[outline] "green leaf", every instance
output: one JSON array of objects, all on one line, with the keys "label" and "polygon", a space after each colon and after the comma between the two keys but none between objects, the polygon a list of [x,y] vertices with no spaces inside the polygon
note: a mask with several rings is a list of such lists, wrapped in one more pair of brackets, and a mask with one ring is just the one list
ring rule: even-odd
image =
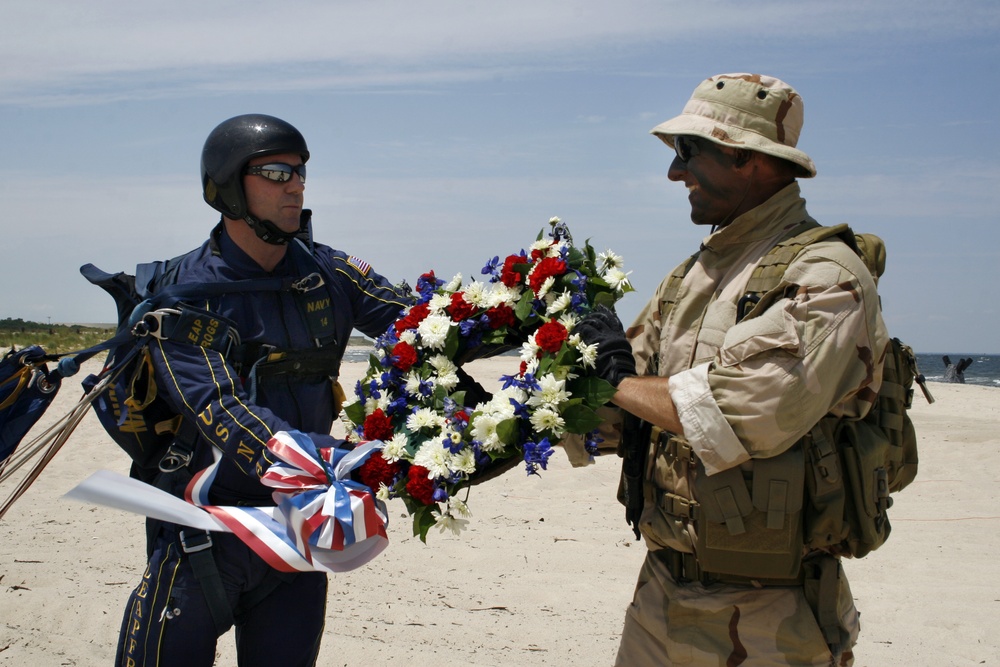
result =
[{"label": "green leaf", "polygon": [[447,335],[443,354],[447,356],[450,359],[454,359],[459,347],[460,343],[459,327],[455,326],[450,327]]},{"label": "green leaf", "polygon": [[359,425],[363,423],[366,416],[365,413],[364,402],[359,401],[354,403],[344,406],[344,410],[351,422]]},{"label": "green leaf", "polygon": [[505,445],[511,446],[516,445],[520,442],[521,436],[520,429],[518,425],[518,418],[514,417],[501,421],[497,426],[496,431],[499,438]]},{"label": "green leaf", "polygon": [[569,383],[569,389],[574,397],[582,397],[588,405],[598,407],[605,404],[613,397],[617,390],[607,381],[595,376],[582,376]]},{"label": "green leaf", "polygon": [[431,510],[441,510],[436,503],[432,505],[421,505],[412,513],[413,521],[413,535],[419,537],[422,542],[426,543],[426,535],[430,528],[435,524],[435,520]]},{"label": "green leaf", "polygon": [[596,294],[592,301],[593,308],[595,309],[599,306],[603,305],[609,308],[612,308],[616,300],[615,296],[611,293],[607,292],[601,292]]},{"label": "green leaf", "polygon": [[601,417],[592,409],[582,404],[573,404],[566,407],[560,414],[564,418],[566,430],[573,433],[584,434],[596,429],[603,421]]},{"label": "green leaf", "polygon": [[530,288],[526,288],[518,301],[514,310],[515,315],[520,322],[524,323],[532,315],[532,307],[534,298],[534,294]]}]

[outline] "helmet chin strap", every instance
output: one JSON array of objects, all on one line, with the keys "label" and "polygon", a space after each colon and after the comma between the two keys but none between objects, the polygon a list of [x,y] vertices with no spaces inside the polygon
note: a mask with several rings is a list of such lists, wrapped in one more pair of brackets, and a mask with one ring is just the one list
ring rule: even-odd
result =
[{"label": "helmet chin strap", "polygon": [[268,220],[261,220],[248,213],[244,218],[246,222],[253,230],[258,238],[267,243],[273,245],[284,245],[297,236],[298,231],[291,233],[285,232],[279,228],[272,222]]}]

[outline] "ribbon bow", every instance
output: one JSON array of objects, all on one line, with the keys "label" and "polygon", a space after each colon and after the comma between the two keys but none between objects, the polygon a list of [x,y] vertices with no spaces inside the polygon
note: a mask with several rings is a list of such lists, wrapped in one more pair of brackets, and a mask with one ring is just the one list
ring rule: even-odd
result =
[{"label": "ribbon bow", "polygon": [[350,473],[365,462],[383,444],[378,441],[363,442],[356,449],[318,448],[310,437],[297,431],[275,433],[267,446],[278,459],[261,478],[262,483],[274,490],[275,507],[212,506],[204,503],[218,462],[198,474],[188,487],[188,499],[211,513],[270,565],[281,571],[345,571],[359,567],[379,554],[389,544],[386,533],[387,515],[384,503],[376,499],[368,487],[350,479]]}]

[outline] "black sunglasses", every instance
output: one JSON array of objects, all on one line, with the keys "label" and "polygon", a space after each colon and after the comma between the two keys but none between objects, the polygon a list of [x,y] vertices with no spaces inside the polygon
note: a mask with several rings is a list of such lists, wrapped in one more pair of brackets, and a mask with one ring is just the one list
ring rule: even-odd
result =
[{"label": "black sunglasses", "polygon": [[247,167],[244,174],[251,175],[259,175],[269,180],[281,183],[287,182],[291,179],[293,174],[298,174],[304,184],[306,177],[306,168],[305,164],[291,165],[284,163],[269,163],[263,165]]},{"label": "black sunglasses", "polygon": [[686,163],[693,157],[701,153],[695,138],[683,135],[678,135],[674,137],[674,147],[678,158],[681,162]]}]

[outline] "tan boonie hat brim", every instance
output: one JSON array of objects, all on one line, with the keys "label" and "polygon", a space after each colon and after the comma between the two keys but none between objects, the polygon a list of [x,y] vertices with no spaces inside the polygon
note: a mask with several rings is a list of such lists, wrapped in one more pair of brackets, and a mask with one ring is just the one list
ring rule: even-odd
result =
[{"label": "tan boonie hat brim", "polygon": [[810,157],[796,147],[803,123],[803,100],[792,87],[776,78],[757,74],[735,73],[715,76],[705,80],[697,87],[680,115],[657,126],[650,131],[673,148],[673,136],[690,135],[704,138],[724,146],[749,149],[785,159],[799,166],[802,178],[816,176],[816,168]]}]

